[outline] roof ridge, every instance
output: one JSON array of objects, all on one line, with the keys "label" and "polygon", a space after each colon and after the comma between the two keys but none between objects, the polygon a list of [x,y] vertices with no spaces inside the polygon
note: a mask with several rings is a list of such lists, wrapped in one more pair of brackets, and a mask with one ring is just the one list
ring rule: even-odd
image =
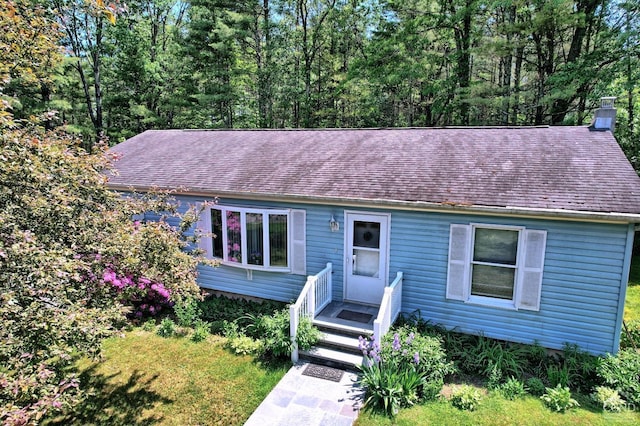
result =
[{"label": "roof ridge", "polygon": [[459,126],[409,127],[376,127],[354,128],[226,128],[204,129],[191,128],[185,129],[151,129],[157,131],[169,130],[171,131],[194,132],[220,132],[224,131],[237,132],[253,131],[254,132],[281,132],[288,131],[293,132],[314,131],[326,131],[330,132],[337,131],[359,131],[402,130],[445,130],[449,129],[456,130],[484,130],[495,129],[499,130],[510,129],[547,129],[553,127],[570,127],[581,128],[587,126],[561,126],[539,125],[524,125],[526,126],[508,125],[503,126],[497,125],[490,125],[488,126]]}]

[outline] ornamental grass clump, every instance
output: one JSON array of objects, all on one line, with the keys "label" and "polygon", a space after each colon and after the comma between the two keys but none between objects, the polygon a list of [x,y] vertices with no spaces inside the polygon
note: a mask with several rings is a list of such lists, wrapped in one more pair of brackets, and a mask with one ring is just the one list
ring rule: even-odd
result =
[{"label": "ornamental grass clump", "polygon": [[395,416],[400,408],[413,405],[418,402],[435,399],[442,388],[445,376],[453,372],[453,365],[447,360],[439,338],[420,335],[410,327],[403,327],[384,337],[381,344],[360,336],[360,348],[363,352],[364,358],[360,383],[365,389],[365,408],[375,411],[379,411],[391,416]]}]

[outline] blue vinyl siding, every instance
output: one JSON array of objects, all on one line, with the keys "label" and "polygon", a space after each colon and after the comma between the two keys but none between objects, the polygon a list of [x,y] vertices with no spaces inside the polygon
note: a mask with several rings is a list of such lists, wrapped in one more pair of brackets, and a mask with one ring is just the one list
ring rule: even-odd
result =
[{"label": "blue vinyl siding", "polygon": [[[469,333],[482,333],[489,337],[527,343],[537,341],[545,347],[561,349],[565,343],[577,343],[582,349],[595,353],[614,352],[617,348],[615,337],[621,287],[627,283],[624,274],[624,257],[628,248],[627,239],[628,225],[621,225],[471,216],[448,216],[424,213],[396,212],[392,217],[391,274],[402,269],[405,273],[403,304],[403,312],[419,310],[423,318],[446,327]],[[536,312],[500,309],[445,299],[449,224],[453,223],[480,223],[523,226],[548,231],[540,310]]]},{"label": "blue vinyl siding", "polygon": [[[391,211],[389,280],[393,279],[400,270],[404,273],[403,312],[419,311],[424,319],[466,333],[482,333],[489,337],[525,343],[539,342],[544,347],[560,349],[567,343],[574,343],[592,353],[616,352],[617,348],[618,324],[622,308],[620,302],[627,279],[630,242],[628,225],[462,215],[406,211]],[[520,226],[548,231],[541,297],[540,311],[508,310],[445,299],[448,261],[449,229],[451,223],[476,223]],[[341,300],[343,293],[344,243],[344,211],[389,212],[384,210],[348,208],[322,205],[303,205],[220,199],[220,205],[306,209],[307,274],[312,275],[324,268],[327,262],[333,262],[334,300]],[[294,301],[306,280],[305,276],[283,273],[253,271],[250,281],[244,269],[225,266],[214,268],[200,266],[199,282],[202,287],[282,301]],[[341,229],[336,233],[329,230],[329,220],[333,214]],[[183,203],[201,201],[193,197],[179,197]]]}]

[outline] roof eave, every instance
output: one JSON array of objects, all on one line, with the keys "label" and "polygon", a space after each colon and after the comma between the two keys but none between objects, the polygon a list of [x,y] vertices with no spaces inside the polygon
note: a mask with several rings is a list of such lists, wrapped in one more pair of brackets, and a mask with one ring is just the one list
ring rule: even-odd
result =
[{"label": "roof eave", "polygon": [[432,212],[445,212],[455,214],[477,214],[491,216],[503,216],[593,222],[620,223],[640,223],[640,214],[616,212],[597,212],[561,209],[532,208],[513,206],[489,206],[431,202],[378,199],[363,199],[343,197],[324,197],[290,194],[260,193],[242,193],[227,191],[212,191],[204,189],[196,189],[165,188],[153,186],[132,186],[113,184],[107,184],[111,190],[132,192],[173,191],[183,195],[224,198],[224,197],[248,200],[280,202],[292,202],[312,204],[328,204],[352,207],[391,208],[402,210]]}]

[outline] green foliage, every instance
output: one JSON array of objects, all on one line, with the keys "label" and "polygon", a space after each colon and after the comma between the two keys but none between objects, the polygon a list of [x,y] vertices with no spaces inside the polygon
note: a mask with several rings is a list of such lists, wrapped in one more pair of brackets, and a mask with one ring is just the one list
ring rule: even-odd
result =
[{"label": "green foliage", "polygon": [[317,343],[321,336],[321,332],[314,326],[312,320],[307,317],[302,317],[299,322],[296,337],[296,342],[300,350],[307,350],[313,347]]},{"label": "green foliage", "polygon": [[487,378],[493,374],[497,374],[496,370],[504,377],[510,376],[521,377],[528,353],[526,346],[507,342],[503,342],[481,336],[471,336],[463,339],[460,345],[452,355],[456,360],[462,371],[473,374],[478,374]]},{"label": "green foliage", "polygon": [[200,342],[206,340],[210,333],[210,325],[203,321],[199,320],[195,322],[193,328],[193,332],[191,335],[191,340],[194,342]]},{"label": "green foliage", "polygon": [[0,261],[0,321],[3,325],[0,329],[0,381],[7,385],[0,387],[0,410],[3,422],[28,422],[49,410],[76,403],[81,393],[71,365],[74,356],[98,356],[102,340],[116,332],[124,325],[127,313],[132,315],[143,305],[139,285],[159,288],[170,297],[198,296],[199,290],[195,279],[197,258],[186,252],[187,240],[179,229],[171,228],[165,220],[153,223],[136,223],[131,220],[133,215],[152,210],[165,211],[169,217],[176,207],[168,196],[124,198],[104,187],[110,163],[103,146],[97,146],[92,155],[82,150],[80,141],[61,132],[46,130],[24,122],[24,128],[0,128]]},{"label": "green foliage", "polygon": [[467,385],[463,385],[452,393],[450,400],[451,404],[458,409],[472,411],[476,410],[482,398],[481,394],[479,390],[472,386]]},{"label": "green foliage", "polygon": [[292,348],[292,344],[290,336],[290,319],[288,309],[283,309],[271,315],[263,315],[253,318],[253,323],[247,327],[248,334],[261,339],[263,343],[264,355],[276,358],[290,356]]},{"label": "green foliage", "polygon": [[425,380],[418,372],[413,369],[407,368],[400,369],[388,368],[380,362],[362,366],[362,377],[360,381],[361,386],[366,388],[364,407],[369,410],[380,411],[391,416],[395,416],[401,407],[405,407],[413,405],[419,399],[418,394],[420,387],[424,384]]},{"label": "green foliage", "polygon": [[492,369],[487,381],[487,387],[491,390],[497,390],[503,382],[503,378],[501,370],[495,366]]},{"label": "green foliage", "polygon": [[526,388],[531,395],[536,396],[540,396],[544,394],[546,390],[545,384],[540,378],[536,377],[532,377],[526,380]]},{"label": "green foliage", "polygon": [[507,399],[512,400],[522,397],[526,394],[525,386],[521,381],[511,376],[506,382],[499,386],[499,390],[502,395]]},{"label": "green foliage", "polygon": [[242,355],[260,355],[263,351],[263,345],[261,340],[255,339],[245,335],[238,335],[228,339],[227,347],[231,349],[235,354]]},{"label": "green foliage", "polygon": [[607,387],[603,386],[599,386],[595,388],[595,391],[591,395],[591,396],[595,403],[605,411],[619,412],[623,410],[625,406],[625,402],[620,396],[617,390]]},{"label": "green foliage", "polygon": [[[215,318],[216,329],[229,339],[228,346],[234,351],[241,351],[238,353],[253,353],[270,358],[283,358],[291,355],[292,346],[290,334],[290,320],[288,308],[282,308],[283,304],[275,302],[252,302],[240,299],[230,299],[222,297],[207,298],[200,306],[205,318]],[[321,334],[309,318],[300,318],[296,340],[299,349],[310,349],[318,340]],[[215,313],[214,307],[220,307],[219,312]]]},{"label": "green foliage", "polygon": [[557,412],[564,412],[569,409],[579,406],[578,402],[572,398],[571,392],[568,387],[559,384],[553,388],[546,388],[546,393],[540,397],[547,407]]},{"label": "green foliage", "polygon": [[185,327],[192,327],[196,325],[200,317],[200,314],[197,303],[197,300],[192,297],[185,297],[177,300],[173,307],[174,313],[176,317],[178,325]]},{"label": "green foliage", "polygon": [[560,357],[562,368],[561,374],[564,378],[565,370],[567,377],[567,385],[573,389],[587,393],[596,386],[603,384],[598,374],[598,370],[600,358],[583,351],[576,345],[572,345],[566,344]]},{"label": "green foliage", "polygon": [[262,339],[264,354],[268,357],[272,357],[276,358],[289,356],[291,354],[292,344],[289,334],[290,329],[289,322],[289,315],[288,310],[284,310],[278,311],[272,315],[263,315],[253,318],[253,323],[247,326],[247,334],[253,337]]},{"label": "green foliage", "polygon": [[198,308],[200,312],[200,318],[212,324],[212,332],[220,333],[224,334],[224,326],[230,322],[236,322],[237,326],[244,328],[252,322],[251,318],[263,315],[271,315],[284,308],[285,304],[280,302],[265,300],[261,302],[241,299],[234,299],[223,296],[209,296],[198,303]]},{"label": "green foliage", "polygon": [[547,369],[547,380],[552,387],[559,386],[566,387],[569,383],[569,374],[568,369],[564,366],[560,366],[555,364],[553,365],[549,365]]},{"label": "green foliage", "polygon": [[599,364],[598,372],[606,385],[618,391],[621,396],[627,401],[636,407],[640,407],[640,352],[629,349],[620,351],[616,356],[607,355]]},{"label": "green foliage", "polygon": [[412,328],[407,326],[397,328],[394,333],[389,333],[384,337],[381,345],[362,337],[360,339],[360,347],[366,359],[361,368],[362,372],[360,383],[365,389],[365,407],[370,410],[379,411],[391,416],[397,415],[399,408],[412,405],[419,401],[431,400],[436,398],[442,387],[444,377],[454,371],[452,363],[446,361],[446,356],[438,338],[420,335]]},{"label": "green foliage", "polygon": [[154,318],[150,318],[144,322],[142,326],[142,329],[146,331],[151,332],[155,330],[156,326],[156,321]]},{"label": "green foliage", "polygon": [[164,318],[161,322],[156,332],[159,336],[167,338],[175,335],[177,331],[175,322],[169,318]]}]

